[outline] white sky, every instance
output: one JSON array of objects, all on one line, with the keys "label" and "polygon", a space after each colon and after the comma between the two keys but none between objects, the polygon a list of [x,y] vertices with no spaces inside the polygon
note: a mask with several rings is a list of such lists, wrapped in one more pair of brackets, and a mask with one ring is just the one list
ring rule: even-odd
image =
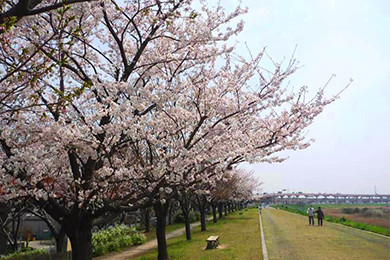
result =
[{"label": "white sky", "polygon": [[[318,192],[373,193],[375,185],[378,193],[390,193],[390,14],[390,1],[384,0],[286,0],[282,1],[272,0],[243,0],[243,5],[249,7],[249,13],[242,18],[245,22],[245,31],[237,38],[241,42],[247,42],[251,50],[259,50],[266,46],[269,54],[276,60],[290,57],[296,45],[298,46],[295,56],[303,66],[291,79],[291,83],[298,88],[303,85],[308,85],[313,92],[324,85],[327,80],[334,72],[337,76],[331,85],[332,89],[339,90],[347,84],[350,78],[354,79],[352,86],[346,90],[338,101],[326,108],[309,129],[308,137],[317,139],[307,150],[288,152],[290,159],[280,164],[267,164],[245,165],[243,167],[254,171],[264,183],[263,191],[270,192],[286,189],[290,191]],[[228,6],[237,1],[225,0]]]}]

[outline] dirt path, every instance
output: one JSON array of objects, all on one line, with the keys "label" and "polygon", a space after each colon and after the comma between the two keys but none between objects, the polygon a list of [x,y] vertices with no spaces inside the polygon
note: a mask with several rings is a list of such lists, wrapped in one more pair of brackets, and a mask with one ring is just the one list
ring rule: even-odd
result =
[{"label": "dirt path", "polygon": [[[131,259],[136,256],[147,251],[158,248],[157,247],[157,239],[156,239],[149,241],[142,245],[132,247],[125,251],[120,252],[118,253],[114,253],[94,258],[94,260],[127,260]],[[185,234],[185,228],[180,228],[168,234],[166,234],[166,239],[167,239],[180,236],[184,234]],[[191,229],[200,225],[200,221],[195,223],[191,224]]]},{"label": "dirt path", "polygon": [[264,209],[262,217],[268,254],[270,260],[279,259],[299,260],[304,259],[338,259],[342,260],[351,259],[360,259],[365,260],[370,259],[381,260],[390,260],[390,239],[368,233],[363,231],[342,226],[332,223],[324,222],[324,227],[313,226],[309,226],[307,217],[296,214],[289,213],[281,210],[269,209]]}]

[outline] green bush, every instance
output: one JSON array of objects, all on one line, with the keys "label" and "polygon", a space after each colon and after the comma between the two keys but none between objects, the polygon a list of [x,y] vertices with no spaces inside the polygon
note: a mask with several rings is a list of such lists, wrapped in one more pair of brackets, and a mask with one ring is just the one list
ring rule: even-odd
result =
[{"label": "green bush", "polygon": [[0,258],[0,260],[10,260],[35,259],[39,259],[34,256],[45,255],[49,254],[48,253],[46,250],[42,249],[37,249],[35,250],[29,250],[24,252],[20,251],[13,253],[4,257]]},{"label": "green bush", "polygon": [[[180,209],[177,214],[174,217],[174,222],[177,223],[185,223],[185,221],[183,213]],[[200,213],[196,211],[191,211],[190,214],[190,222],[192,223],[200,220]]]},{"label": "green bush", "polygon": [[[354,214],[355,213],[355,209],[351,208],[342,208],[342,212],[346,214]],[[356,211],[359,212],[359,211],[360,210]]]},{"label": "green bush", "polygon": [[360,209],[356,207],[355,207],[353,211],[353,214],[357,214],[360,213]]},{"label": "green bush", "polygon": [[340,222],[346,222],[347,220],[344,216],[340,218]]},{"label": "green bush", "polygon": [[146,238],[144,234],[138,232],[135,228],[131,228],[125,225],[118,225],[108,228],[107,230],[103,230],[93,233],[92,238],[92,248],[93,256],[99,256],[107,254],[111,252],[119,251],[132,245],[138,244],[142,244],[146,242]]},{"label": "green bush", "polygon": [[146,238],[144,234],[140,233],[136,233],[132,235],[131,240],[132,238],[132,243],[133,245],[137,245],[142,244],[146,242]]},{"label": "green bush", "polygon": [[383,211],[381,210],[383,209],[375,208],[370,208],[372,209],[368,209],[362,214],[366,217],[376,217],[383,218],[385,215]]}]

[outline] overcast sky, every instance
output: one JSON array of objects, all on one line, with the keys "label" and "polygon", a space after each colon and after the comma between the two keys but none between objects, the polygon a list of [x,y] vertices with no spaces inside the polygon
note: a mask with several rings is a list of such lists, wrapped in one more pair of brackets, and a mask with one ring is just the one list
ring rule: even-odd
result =
[{"label": "overcast sky", "polygon": [[315,143],[306,150],[288,152],[289,159],[281,164],[259,164],[242,166],[254,171],[264,183],[262,191],[271,192],[286,189],[290,191],[317,192],[374,193],[375,186],[377,193],[390,193],[390,14],[390,1],[368,0],[286,0],[282,1],[270,0],[243,0],[243,5],[249,6],[249,13],[243,17],[245,24],[245,31],[239,36],[239,40],[248,44],[251,50],[259,50],[266,46],[269,54],[276,60],[290,57],[296,45],[298,46],[295,56],[303,66],[291,79],[291,83],[298,88],[306,84],[313,92],[323,86],[332,74],[338,75],[331,85],[331,89],[340,89],[348,83],[350,78],[354,80],[353,85],[345,91],[337,102],[326,108],[309,129],[308,137],[317,139]]}]

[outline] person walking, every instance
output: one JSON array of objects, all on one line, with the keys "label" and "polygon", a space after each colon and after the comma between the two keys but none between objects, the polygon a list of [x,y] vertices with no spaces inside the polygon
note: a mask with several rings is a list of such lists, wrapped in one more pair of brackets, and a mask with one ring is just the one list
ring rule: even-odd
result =
[{"label": "person walking", "polygon": [[307,210],[307,213],[309,217],[309,225],[314,225],[314,209],[311,204]]},{"label": "person walking", "polygon": [[322,210],[321,211],[321,207],[317,207],[319,208],[313,213],[316,213],[317,214],[318,222],[318,226],[321,226],[319,225],[323,226],[323,222],[324,214]]}]

